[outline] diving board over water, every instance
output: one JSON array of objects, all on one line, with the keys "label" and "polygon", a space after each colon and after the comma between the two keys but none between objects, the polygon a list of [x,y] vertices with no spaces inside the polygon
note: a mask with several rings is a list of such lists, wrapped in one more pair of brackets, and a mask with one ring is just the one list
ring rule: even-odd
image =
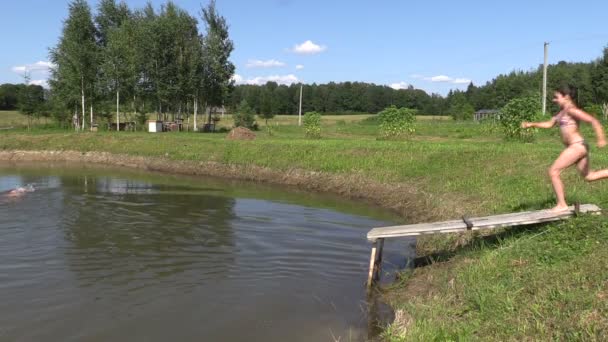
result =
[{"label": "diving board over water", "polygon": [[374,228],[368,232],[367,237],[373,243],[370,261],[370,267],[368,277],[368,287],[370,287],[379,274],[378,270],[381,263],[383,243],[385,238],[413,236],[429,234],[448,233],[458,233],[483,229],[492,229],[506,227],[526,225],[548,222],[563,220],[567,219],[579,213],[599,214],[602,210],[598,206],[591,204],[585,204],[578,206],[571,206],[568,211],[556,212],[552,212],[548,210],[530,211],[497,215],[491,216],[472,218],[463,217],[462,219],[441,222]]}]

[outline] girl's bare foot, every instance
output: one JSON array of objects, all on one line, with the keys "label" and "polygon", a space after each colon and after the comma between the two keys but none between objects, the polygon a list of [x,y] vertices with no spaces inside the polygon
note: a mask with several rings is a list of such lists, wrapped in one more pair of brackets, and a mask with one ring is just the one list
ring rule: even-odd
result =
[{"label": "girl's bare foot", "polygon": [[570,208],[566,205],[559,205],[549,210],[550,212],[555,213],[566,211],[570,210],[568,209]]}]

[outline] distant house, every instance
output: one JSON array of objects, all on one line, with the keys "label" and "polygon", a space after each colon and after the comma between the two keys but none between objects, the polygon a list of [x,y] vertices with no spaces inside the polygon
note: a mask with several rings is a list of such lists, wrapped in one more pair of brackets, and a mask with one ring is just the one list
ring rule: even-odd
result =
[{"label": "distant house", "polygon": [[500,117],[500,112],[499,110],[481,109],[483,110],[479,110],[474,113],[474,119],[475,121],[479,121],[487,119],[499,119]]}]

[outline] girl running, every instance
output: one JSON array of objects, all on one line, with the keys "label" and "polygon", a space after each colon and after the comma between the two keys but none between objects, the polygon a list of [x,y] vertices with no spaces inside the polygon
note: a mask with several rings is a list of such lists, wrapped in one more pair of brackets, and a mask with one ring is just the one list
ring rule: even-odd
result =
[{"label": "girl running", "polygon": [[577,107],[574,100],[576,97],[576,90],[571,87],[562,87],[554,92],[553,102],[560,106],[561,110],[553,117],[549,121],[543,122],[524,122],[520,125],[524,128],[550,128],[558,124],[563,142],[566,147],[548,170],[557,199],[557,205],[551,211],[556,212],[568,210],[568,206],[565,199],[564,187],[560,177],[561,171],[570,166],[576,164],[578,170],[582,177],[587,181],[593,181],[608,177],[608,169],[593,171],[589,171],[589,145],[587,144],[579,131],[579,123],[583,121],[591,124],[595,132],[597,139],[597,146],[601,148],[607,145],[601,123],[597,119]]}]

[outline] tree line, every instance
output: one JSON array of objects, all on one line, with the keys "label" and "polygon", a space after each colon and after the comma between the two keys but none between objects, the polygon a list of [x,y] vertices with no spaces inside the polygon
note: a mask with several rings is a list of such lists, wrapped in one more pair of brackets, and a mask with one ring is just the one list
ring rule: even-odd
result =
[{"label": "tree line", "polygon": [[[193,16],[169,0],[157,10],[149,3],[142,9],[130,9],[126,3],[113,0],[100,0],[94,14],[86,0],[74,0],[69,3],[69,14],[63,25],[63,29],[57,46],[51,49],[50,58],[55,67],[51,70],[50,87],[55,116],[62,122],[74,121],[80,129],[93,125],[101,114],[109,119],[113,116],[118,123],[121,119],[121,106],[127,106],[129,112],[136,113],[141,122],[146,119],[146,113],[155,112],[160,118],[167,119],[169,112],[175,117],[194,114],[195,126],[199,108],[223,106],[229,92],[235,67],[229,60],[234,45],[229,37],[227,21],[217,12],[214,0],[202,8],[198,16]],[[204,33],[198,30],[199,19],[205,28]]]},{"label": "tree line", "polygon": [[[445,99],[436,93],[430,95],[423,90],[412,87],[397,90],[387,86],[360,82],[347,82],[337,83],[331,82],[327,84],[302,84],[302,113],[313,111],[326,114],[376,113],[390,106],[405,107],[415,109],[422,113],[434,115],[441,115],[446,112]],[[299,110],[300,84],[280,85],[275,82],[268,82],[263,85],[236,85],[230,95],[227,104],[234,112],[244,99],[257,115],[269,112],[273,114],[297,114]]]},{"label": "tree line", "polygon": [[[351,82],[320,84],[303,84],[303,112],[314,111],[326,114],[355,113],[376,113],[392,105],[414,109],[428,115],[452,115],[458,119],[471,118],[474,111],[482,109],[501,109],[512,99],[529,96],[540,96],[542,92],[542,65],[535,69],[528,71],[514,71],[507,74],[502,74],[480,86],[470,83],[466,90],[452,90],[444,97],[437,94],[429,94],[422,90],[411,87],[397,90],[387,86],[358,82]],[[588,63],[571,63],[562,61],[556,64],[548,66],[548,103],[551,104],[552,90],[566,83],[577,88],[579,106],[597,111],[600,105],[608,102],[608,47],[600,58]],[[240,104],[244,99],[255,113],[294,114],[298,113],[300,84],[280,85],[274,82],[268,82],[263,85],[237,85],[229,97],[228,103],[232,111],[238,109]]]},{"label": "tree line", "polygon": [[[449,92],[446,98],[446,107],[451,109],[450,111],[457,114],[463,110],[496,109],[502,108],[512,99],[530,96],[542,96],[542,64],[538,68],[526,72],[522,71],[514,71],[508,74],[502,74],[493,79],[482,86],[476,86],[472,83],[463,91],[458,90]],[[547,86],[548,90],[547,97],[548,109],[553,110],[558,108],[551,108],[552,104],[553,91],[562,85],[566,84],[577,88],[577,104],[582,107],[597,113],[602,104],[608,103],[608,47],[603,50],[603,55],[590,63],[574,63],[562,61],[548,66]]]},{"label": "tree line", "polygon": [[26,111],[33,106],[39,108],[45,104],[45,99],[46,95],[43,87],[38,85],[14,84],[0,84],[0,110],[15,110]]}]

